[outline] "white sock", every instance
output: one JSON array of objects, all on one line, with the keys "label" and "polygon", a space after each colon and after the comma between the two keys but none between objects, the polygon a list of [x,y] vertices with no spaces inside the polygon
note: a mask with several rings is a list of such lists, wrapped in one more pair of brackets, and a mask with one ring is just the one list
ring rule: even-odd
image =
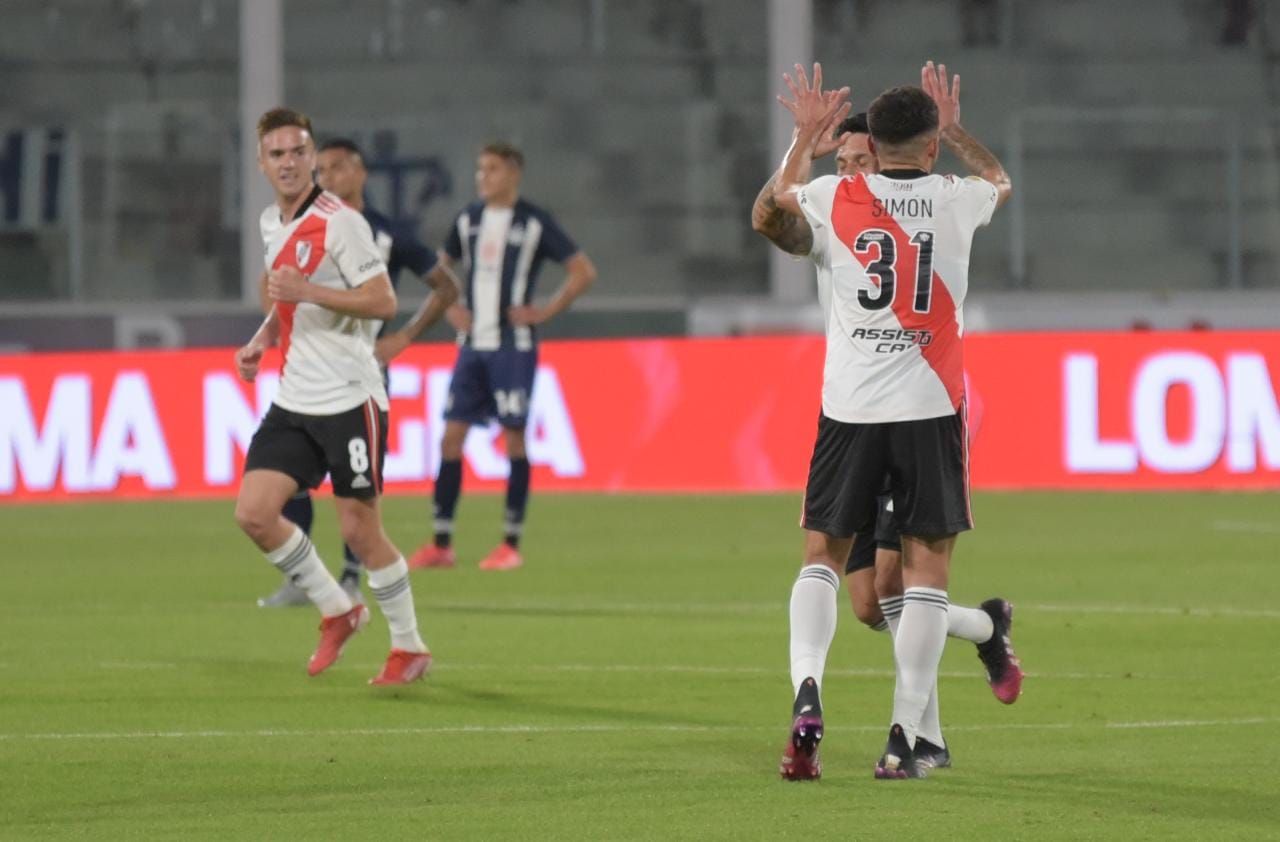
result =
[{"label": "white sock", "polygon": [[988,642],[994,633],[993,623],[990,615],[980,609],[953,605],[948,606],[948,635],[978,644]]},{"label": "white sock", "polygon": [[[945,747],[941,732],[936,679],[921,719],[919,734],[939,747]],[[879,601],[882,613],[891,636],[895,642],[903,608],[904,596],[886,597]]]},{"label": "white sock", "polygon": [[301,529],[294,527],[293,532],[282,546],[265,554],[267,559],[275,566],[295,585],[299,587],[318,608],[324,617],[336,616],[352,611],[353,603],[324,565],[308,537]]},{"label": "white sock", "polygon": [[881,598],[879,604],[886,627],[890,634],[895,641],[903,607],[903,595]]},{"label": "white sock", "polygon": [[946,639],[948,598],[946,591],[930,588],[912,587],[906,589],[902,614],[895,640],[895,657],[897,669],[892,722],[902,725],[909,744],[914,746],[930,696],[935,690],[938,667]]},{"label": "white sock", "polygon": [[813,564],[802,567],[792,590],[790,604],[790,665],[793,690],[797,694],[804,679],[812,677],[821,690],[827,654],[836,629],[837,615],[837,596],[840,585],[838,575],[825,565]]},{"label": "white sock", "polygon": [[427,652],[427,648],[418,633],[416,616],[409,579],[409,571],[405,560],[401,557],[385,568],[367,570],[367,579],[371,590],[389,624],[392,648],[413,652]]}]

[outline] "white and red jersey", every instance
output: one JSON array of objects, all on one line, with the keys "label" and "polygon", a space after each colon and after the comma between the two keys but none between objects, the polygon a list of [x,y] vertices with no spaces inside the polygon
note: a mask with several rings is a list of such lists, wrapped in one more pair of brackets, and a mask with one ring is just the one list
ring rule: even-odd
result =
[{"label": "white and red jersey", "polygon": [[[284,366],[275,403],[288,410],[309,415],[335,415],[373,399],[383,411],[388,407],[382,374],[374,355],[374,344],[380,321],[344,315],[312,303],[276,304]],[[311,283],[338,290],[352,289],[388,271],[367,222],[361,214],[333,195],[316,187],[292,221],[285,225],[277,204],[265,208],[259,223],[266,249],[265,260],[267,270],[296,266]]]},{"label": "white and red jersey", "polygon": [[964,396],[963,357],[961,340],[970,250],[974,230],[990,221],[997,199],[996,187],[983,179],[925,174],[917,170],[889,171],[881,174],[819,177],[799,191],[799,203],[813,230],[814,246],[811,256],[817,265],[819,292],[827,333],[822,410],[827,417],[846,423],[877,423],[935,418],[957,413]]}]

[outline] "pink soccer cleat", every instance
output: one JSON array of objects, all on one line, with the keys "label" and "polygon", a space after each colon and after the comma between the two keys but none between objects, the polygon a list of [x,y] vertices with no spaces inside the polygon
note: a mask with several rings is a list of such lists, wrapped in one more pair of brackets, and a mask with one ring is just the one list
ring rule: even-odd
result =
[{"label": "pink soccer cleat", "polygon": [[430,670],[432,659],[430,652],[420,653],[397,649],[392,649],[382,670],[378,675],[368,682],[372,685],[406,685],[418,680]]},{"label": "pink soccer cleat", "polygon": [[505,542],[500,544],[484,559],[479,564],[480,570],[497,571],[514,569],[522,566],[522,558],[517,550]]},{"label": "pink soccer cleat", "polygon": [[349,611],[343,614],[324,618],[320,626],[321,635],[319,643],[308,664],[308,675],[314,676],[325,670],[338,660],[349,638],[369,623],[369,611],[365,605],[357,604]]},{"label": "pink soccer cleat", "polygon": [[1013,606],[1004,599],[994,598],[981,603],[979,608],[991,616],[993,624],[993,634],[990,640],[977,646],[980,659],[986,668],[988,683],[997,699],[1005,704],[1013,704],[1019,697],[1024,675],[1020,662],[1013,649],[1010,638]]},{"label": "pink soccer cleat", "polygon": [[453,568],[457,562],[454,550],[450,547],[440,547],[431,542],[419,548],[407,561],[408,567],[412,569],[431,568]]}]

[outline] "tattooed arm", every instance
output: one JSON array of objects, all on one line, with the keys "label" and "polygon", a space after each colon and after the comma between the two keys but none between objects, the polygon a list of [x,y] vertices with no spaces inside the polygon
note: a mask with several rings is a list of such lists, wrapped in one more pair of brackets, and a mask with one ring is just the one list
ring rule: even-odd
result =
[{"label": "tattooed arm", "polygon": [[935,66],[931,60],[922,68],[921,75],[922,86],[938,105],[940,137],[949,150],[975,175],[991,183],[997,190],[996,207],[1005,204],[1012,192],[1011,180],[1003,167],[991,152],[961,127],[959,98],[960,78],[956,73],[948,90],[948,79],[945,65]]},{"label": "tattooed arm", "polygon": [[790,214],[779,207],[774,199],[773,192],[779,173],[775,173],[765,184],[756,198],[752,208],[752,229],[765,237],[781,250],[792,255],[803,256],[811,252],[813,245],[813,235],[807,220]]}]

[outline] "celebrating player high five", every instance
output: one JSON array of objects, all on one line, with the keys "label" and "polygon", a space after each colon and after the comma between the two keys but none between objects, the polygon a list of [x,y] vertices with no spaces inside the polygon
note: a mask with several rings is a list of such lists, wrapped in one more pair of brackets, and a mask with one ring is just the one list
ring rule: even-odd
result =
[{"label": "celebrating player high five", "polygon": [[[801,67],[796,82],[786,79],[793,99],[782,101],[795,117],[796,136],[774,185],[774,200],[787,214],[807,220],[812,230],[828,333],[821,415],[805,496],[806,553],[791,599],[791,669],[796,698],[784,776],[816,778],[823,725],[819,692],[827,651],[834,632],[839,578],[856,534],[873,531],[882,479],[889,477],[896,516],[903,533],[905,595],[895,649],[897,676],[889,739],[875,775],[884,779],[921,776],[912,752],[934,683],[947,629],[949,561],[956,535],[972,527],[968,496],[964,389],[961,338],[971,236],[1009,196],[1010,180],[994,157],[959,126],[959,77],[948,87],[945,69],[928,64],[922,74],[925,87],[903,86],[883,92],[869,108],[870,148],[878,160],[879,173],[824,177],[805,184],[813,152],[849,91],[822,92],[820,66],[811,87]],[[943,140],[975,175],[966,179],[931,174]]]}]

